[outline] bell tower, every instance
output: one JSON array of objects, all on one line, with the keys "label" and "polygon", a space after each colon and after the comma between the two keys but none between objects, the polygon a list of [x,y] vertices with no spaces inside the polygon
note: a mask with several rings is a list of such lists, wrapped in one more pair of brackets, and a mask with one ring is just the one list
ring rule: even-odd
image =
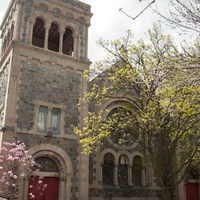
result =
[{"label": "bell tower", "polygon": [[[37,161],[43,164],[47,161],[48,165],[40,173],[47,181],[51,180],[57,184],[57,189],[56,194],[52,194],[53,200],[76,199],[88,200],[88,191],[86,188],[88,185],[88,156],[80,154],[81,148],[79,142],[79,138],[73,133],[73,126],[83,126],[83,119],[87,114],[87,107],[78,108],[77,105],[79,99],[87,89],[87,82],[83,76],[84,70],[88,69],[90,64],[88,57],[88,31],[92,15],[89,5],[77,0],[11,0],[0,27],[2,43],[0,69],[0,142],[10,140],[14,138],[23,142],[27,145],[27,148]],[[28,190],[29,180],[24,180],[24,187],[20,191],[24,199],[28,199]],[[50,200],[50,196],[43,196]],[[56,172],[51,170],[57,168]],[[51,193],[51,189],[46,193]]]}]

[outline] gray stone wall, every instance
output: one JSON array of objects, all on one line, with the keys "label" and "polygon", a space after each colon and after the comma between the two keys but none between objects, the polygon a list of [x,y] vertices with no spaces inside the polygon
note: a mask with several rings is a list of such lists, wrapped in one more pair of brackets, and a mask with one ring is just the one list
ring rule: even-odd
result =
[{"label": "gray stone wall", "polygon": [[69,134],[73,134],[72,125],[77,125],[79,121],[78,117],[79,115],[77,104],[79,99],[80,89],[80,75],[72,72],[68,72],[62,69],[58,69],[54,66],[50,68],[50,67],[43,66],[36,63],[32,63],[24,61],[21,67],[20,90],[19,97],[17,115],[16,123],[18,128],[24,128],[28,130],[33,128],[34,122],[34,118],[36,114],[34,109],[35,107],[34,102],[37,100],[44,102],[46,102],[66,105],[65,122],[64,127],[65,133]]},{"label": "gray stone wall", "polygon": [[89,196],[92,197],[103,197],[112,199],[112,197],[124,197],[122,198],[131,197],[144,197],[145,199],[149,197],[158,197],[158,199],[161,199],[162,194],[161,191],[157,190],[151,190],[143,188],[133,188],[129,187],[123,188],[118,188],[116,185],[115,187],[109,188],[98,189],[96,188],[91,188],[89,191]]},{"label": "gray stone wall", "polygon": [[90,12],[90,6],[83,3],[79,1],[69,0],[60,0],[60,1],[74,6],[85,11]]},{"label": "gray stone wall", "polygon": [[9,68],[9,63],[7,63],[3,68],[0,73],[0,130],[3,126],[3,120],[5,112],[5,106],[6,96],[8,85]]}]

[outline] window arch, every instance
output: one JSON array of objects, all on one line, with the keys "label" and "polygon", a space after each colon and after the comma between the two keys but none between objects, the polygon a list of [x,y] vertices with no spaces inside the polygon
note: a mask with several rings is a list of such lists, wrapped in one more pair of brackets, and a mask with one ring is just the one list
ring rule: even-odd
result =
[{"label": "window arch", "polygon": [[45,31],[44,22],[42,19],[38,18],[37,18],[33,28],[32,43],[35,46],[42,48],[44,48]]},{"label": "window arch", "polygon": [[69,28],[65,28],[65,32],[63,36],[63,54],[64,54],[72,56],[73,54],[74,48],[74,44],[73,31]]},{"label": "window arch", "polygon": [[110,129],[112,133],[110,136],[111,141],[115,144],[114,145],[120,146],[123,147],[128,147],[133,146],[138,137],[139,128],[137,120],[134,113],[125,107],[121,106],[119,106],[111,109],[107,116],[107,120],[109,125],[110,125]]},{"label": "window arch", "polygon": [[199,180],[200,176],[200,174],[197,169],[196,169],[193,167],[192,167],[188,169],[186,173],[186,180]]},{"label": "window arch", "polygon": [[106,153],[104,156],[104,161],[102,169],[103,181],[104,185],[105,184],[113,185],[114,183],[114,165],[115,161],[114,157],[112,153]]},{"label": "window arch", "polygon": [[51,27],[49,31],[48,45],[48,49],[52,51],[58,52],[59,50],[59,37],[60,39],[59,28],[58,26],[55,22],[51,24]]},{"label": "window arch", "polygon": [[135,156],[133,159],[132,175],[132,177],[133,185],[142,186],[142,158],[139,156]]},{"label": "window arch", "polygon": [[118,173],[118,184],[121,185],[128,185],[128,157],[125,155],[121,155],[119,158]]},{"label": "window arch", "polygon": [[57,164],[53,160],[47,157],[40,157],[36,159],[36,163],[40,165],[40,171],[43,172],[59,172],[59,170]]}]

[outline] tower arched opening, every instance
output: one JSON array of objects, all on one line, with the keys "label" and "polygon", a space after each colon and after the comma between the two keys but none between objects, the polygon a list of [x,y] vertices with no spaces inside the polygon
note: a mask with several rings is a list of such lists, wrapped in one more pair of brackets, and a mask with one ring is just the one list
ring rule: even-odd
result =
[{"label": "tower arched opening", "polygon": [[74,47],[74,42],[73,33],[71,29],[69,28],[65,28],[65,32],[63,36],[63,54],[69,55],[71,56],[73,55]]},{"label": "tower arched opening", "polygon": [[52,23],[51,26],[50,30],[49,31],[48,45],[48,49],[52,51],[58,52],[59,50],[59,37],[60,39],[59,29],[58,25],[56,23]]},{"label": "tower arched opening", "polygon": [[32,43],[33,46],[38,46],[36,47],[44,48],[44,46],[45,32],[44,21],[42,19],[38,18],[37,18],[33,28]]}]

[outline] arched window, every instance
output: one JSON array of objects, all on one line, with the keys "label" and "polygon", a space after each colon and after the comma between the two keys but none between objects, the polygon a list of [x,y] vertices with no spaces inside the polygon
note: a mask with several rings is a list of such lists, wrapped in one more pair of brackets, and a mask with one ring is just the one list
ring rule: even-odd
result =
[{"label": "arched window", "polygon": [[36,159],[36,163],[40,165],[40,171],[43,172],[59,172],[57,164],[51,159],[47,157],[41,157]]},{"label": "arched window", "polygon": [[142,160],[140,156],[135,156],[133,159],[132,175],[133,185],[142,186]]},{"label": "arched window", "polygon": [[109,125],[110,129],[112,133],[110,137],[110,138],[114,144],[115,144],[126,147],[132,145],[138,137],[138,131],[139,129],[137,120],[134,116],[134,113],[133,113],[125,108],[121,107],[116,107],[109,112],[107,117],[107,121]]},{"label": "arched window", "polygon": [[102,167],[103,183],[106,184],[113,185],[114,181],[114,158],[113,154],[109,153],[106,153],[104,156],[104,162]]},{"label": "arched window", "polygon": [[33,28],[32,44],[32,45],[42,48],[44,47],[44,43],[45,33],[44,21],[38,18],[37,18]]},{"label": "arched window", "polygon": [[71,56],[73,55],[74,47],[74,42],[73,33],[71,29],[67,28],[66,27],[65,32],[63,38],[63,54],[69,55]]},{"label": "arched window", "polygon": [[118,173],[118,184],[121,185],[128,185],[128,157],[125,155],[121,155],[119,158]]},{"label": "arched window", "polygon": [[186,175],[186,180],[199,180],[200,176],[199,172],[194,168],[192,168],[192,167],[188,169]]},{"label": "arched window", "polygon": [[52,51],[58,52],[59,50],[59,39],[60,37],[58,25],[54,23],[53,24],[52,22],[51,27],[49,31],[48,45],[48,49]]}]

